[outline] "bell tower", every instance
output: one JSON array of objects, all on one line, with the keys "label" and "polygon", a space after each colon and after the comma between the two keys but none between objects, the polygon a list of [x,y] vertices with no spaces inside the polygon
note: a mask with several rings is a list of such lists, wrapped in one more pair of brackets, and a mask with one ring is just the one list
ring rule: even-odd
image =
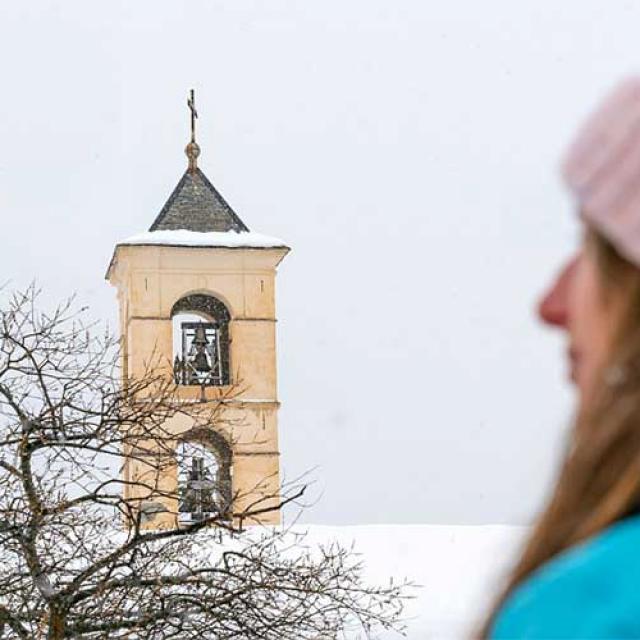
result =
[{"label": "bell tower", "polygon": [[[149,508],[148,527],[175,526],[176,520],[188,522],[207,516],[212,502],[237,498],[247,505],[261,495],[277,495],[279,483],[279,459],[277,413],[275,280],[277,267],[290,249],[281,240],[250,231],[197,165],[200,152],[195,133],[196,114],[193,90],[188,101],[191,118],[191,138],[186,148],[188,167],[148,231],[133,236],[117,244],[105,278],[117,289],[124,379],[142,376],[152,360],[165,363],[167,375],[173,376],[181,402],[197,404],[225,396],[225,409],[230,419],[193,434],[193,422],[187,414],[172,419],[170,429],[176,436],[176,466],[159,480],[168,487],[176,486],[177,504],[154,504]],[[141,472],[137,460],[127,459],[123,472],[126,480]],[[273,511],[260,517],[262,523],[278,523],[280,513]],[[245,505],[233,504],[235,510]]]}]

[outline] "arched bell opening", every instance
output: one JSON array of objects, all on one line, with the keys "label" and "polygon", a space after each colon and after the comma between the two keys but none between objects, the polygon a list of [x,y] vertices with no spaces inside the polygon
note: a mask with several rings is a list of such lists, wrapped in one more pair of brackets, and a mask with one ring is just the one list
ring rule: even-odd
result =
[{"label": "arched bell opening", "polygon": [[180,385],[221,386],[230,384],[229,333],[230,314],[223,302],[213,296],[206,294],[191,294],[180,299],[173,306],[171,313],[173,329],[174,373],[175,382]]},{"label": "arched bell opening", "polygon": [[202,429],[187,433],[178,443],[176,453],[178,487],[178,519],[180,524],[192,524],[211,517],[228,518],[231,510],[231,450],[226,440],[220,435],[211,431]]}]

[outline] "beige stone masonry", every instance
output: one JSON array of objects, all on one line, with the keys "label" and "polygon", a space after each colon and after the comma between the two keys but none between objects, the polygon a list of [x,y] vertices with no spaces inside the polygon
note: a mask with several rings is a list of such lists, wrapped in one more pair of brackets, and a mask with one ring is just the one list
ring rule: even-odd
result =
[{"label": "beige stone masonry", "polygon": [[[183,297],[193,294],[208,294],[223,302],[230,313],[229,334],[229,358],[232,388],[206,387],[204,399],[213,400],[228,392],[231,398],[224,405],[224,418],[210,428],[224,436],[232,451],[232,493],[241,496],[233,506],[236,510],[253,502],[263,495],[277,495],[279,486],[278,409],[276,358],[275,277],[277,266],[289,250],[285,248],[226,248],[120,245],[116,249],[106,277],[118,292],[120,332],[122,339],[123,374],[127,378],[140,378],[149,367],[161,368],[168,376],[172,375],[173,352],[172,307]],[[193,420],[182,414],[163,427],[176,435],[176,446],[182,434],[192,428]],[[131,479],[149,476],[149,470],[142,461],[130,459],[125,466],[124,476]],[[171,491],[177,484],[176,466],[169,464],[157,480],[159,486]],[[178,394],[183,401],[196,407],[203,391],[198,386],[181,386]],[[157,515],[149,526],[175,526],[175,517],[169,513]],[[280,520],[276,512],[261,517],[259,521],[272,524]],[[168,511],[175,515],[177,504],[165,504]]]}]

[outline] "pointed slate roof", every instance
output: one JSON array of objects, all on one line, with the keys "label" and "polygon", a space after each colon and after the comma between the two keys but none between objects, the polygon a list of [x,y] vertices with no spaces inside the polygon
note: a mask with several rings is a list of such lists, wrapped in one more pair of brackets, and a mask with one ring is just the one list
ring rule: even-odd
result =
[{"label": "pointed slate roof", "polygon": [[182,229],[199,232],[223,232],[232,231],[241,232],[250,230],[243,222],[199,168],[193,166],[186,171],[148,231],[173,230]]}]

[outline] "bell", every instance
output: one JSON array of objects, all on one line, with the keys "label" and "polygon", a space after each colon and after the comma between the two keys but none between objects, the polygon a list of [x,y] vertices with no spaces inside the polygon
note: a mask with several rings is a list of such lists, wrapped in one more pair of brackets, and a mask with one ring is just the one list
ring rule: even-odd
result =
[{"label": "bell", "polygon": [[205,346],[209,344],[209,340],[207,338],[204,326],[200,323],[195,330],[195,335],[191,345],[196,346]]},{"label": "bell", "polygon": [[209,342],[206,335],[205,327],[201,324],[196,327],[194,336],[191,347],[190,354],[192,355],[191,362],[195,371],[199,373],[207,373],[212,370],[205,349]]}]

